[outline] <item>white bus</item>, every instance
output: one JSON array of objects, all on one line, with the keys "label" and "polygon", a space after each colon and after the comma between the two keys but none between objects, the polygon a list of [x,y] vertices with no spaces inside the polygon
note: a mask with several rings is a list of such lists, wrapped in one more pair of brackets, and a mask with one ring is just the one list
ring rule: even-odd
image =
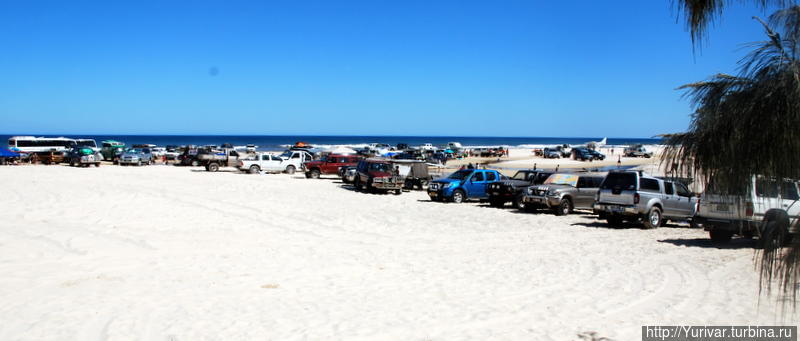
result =
[{"label": "white bus", "polygon": [[73,139],[62,137],[50,138],[44,137],[22,136],[14,136],[9,139],[8,143],[9,149],[26,153],[37,152],[64,151],[69,149],[77,145],[77,142]]}]

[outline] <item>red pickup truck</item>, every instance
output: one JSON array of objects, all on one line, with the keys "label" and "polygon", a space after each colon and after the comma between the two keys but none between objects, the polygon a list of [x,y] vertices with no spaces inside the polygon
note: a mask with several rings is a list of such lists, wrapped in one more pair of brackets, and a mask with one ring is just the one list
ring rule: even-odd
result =
[{"label": "red pickup truck", "polygon": [[331,154],[321,159],[313,161],[305,162],[304,165],[306,178],[311,178],[315,179],[319,178],[321,174],[330,175],[337,175],[340,168],[344,166],[355,166],[363,157],[356,155],[347,155]]}]

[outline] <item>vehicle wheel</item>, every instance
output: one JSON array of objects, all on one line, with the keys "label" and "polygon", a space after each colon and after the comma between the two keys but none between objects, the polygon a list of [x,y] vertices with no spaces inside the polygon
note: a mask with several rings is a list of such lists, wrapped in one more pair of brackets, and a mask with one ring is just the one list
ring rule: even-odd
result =
[{"label": "vehicle wheel", "polygon": [[99,163],[95,163],[95,166],[99,168],[101,164]]},{"label": "vehicle wheel", "polygon": [[310,178],[315,179],[319,179],[320,177],[320,170],[316,169],[312,169],[309,173]]},{"label": "vehicle wheel", "polygon": [[421,179],[419,182],[419,188],[420,190],[424,190],[428,185],[428,180],[426,179]]},{"label": "vehicle wheel", "polygon": [[360,177],[355,177],[353,181],[353,186],[354,186],[356,191],[361,191],[361,186]]},{"label": "vehicle wheel", "polygon": [[786,226],[779,220],[770,219],[770,217],[765,217],[766,220],[763,226],[761,237],[759,240],[759,248],[770,250],[774,250],[786,245],[788,240]]},{"label": "vehicle wheel", "polygon": [[195,167],[199,166],[199,162],[197,160],[193,160],[191,163],[191,166]]},{"label": "vehicle wheel", "polygon": [[295,166],[291,165],[290,165],[286,167],[286,173],[291,175],[295,173],[296,169]]},{"label": "vehicle wheel", "polygon": [[649,229],[653,229],[657,228],[661,226],[663,220],[661,210],[657,207],[652,207],[645,218],[644,223],[645,228]]},{"label": "vehicle wheel", "polygon": [[506,203],[502,200],[494,199],[490,199],[490,206],[498,208],[502,208],[505,204]]},{"label": "vehicle wheel", "polygon": [[712,230],[710,231],[709,232],[709,236],[712,241],[717,242],[727,242],[731,240],[733,234],[732,233],[728,231],[716,230]]},{"label": "vehicle wheel", "polygon": [[140,161],[138,161],[137,164],[137,166],[142,166],[142,162]]},{"label": "vehicle wheel", "polygon": [[452,195],[452,202],[457,203],[462,203],[465,201],[466,197],[464,192],[463,191],[463,190],[458,189],[454,191]]},{"label": "vehicle wheel", "polygon": [[623,221],[622,217],[612,215],[608,215],[606,218],[607,221],[609,226],[614,227],[621,227],[623,222]]},{"label": "vehicle wheel", "polygon": [[251,174],[255,174],[259,173],[260,169],[261,168],[257,165],[251,165],[249,168],[249,173]]},{"label": "vehicle wheel", "polygon": [[69,160],[71,161],[69,163],[70,167],[75,167],[75,164],[73,160]]},{"label": "vehicle wheel", "polygon": [[396,195],[400,195],[402,191],[400,190],[402,189],[398,189],[394,191],[395,196]]},{"label": "vehicle wheel", "polygon": [[512,203],[513,206],[520,210],[527,210],[527,204],[523,202],[523,200],[522,196],[516,196]]},{"label": "vehicle wheel", "polygon": [[567,215],[571,213],[573,208],[570,200],[565,198],[564,200],[563,198],[556,209],[555,214],[559,216]]},{"label": "vehicle wheel", "polygon": [[212,163],[207,166],[207,170],[211,172],[217,172],[219,169],[219,165],[215,163]]}]

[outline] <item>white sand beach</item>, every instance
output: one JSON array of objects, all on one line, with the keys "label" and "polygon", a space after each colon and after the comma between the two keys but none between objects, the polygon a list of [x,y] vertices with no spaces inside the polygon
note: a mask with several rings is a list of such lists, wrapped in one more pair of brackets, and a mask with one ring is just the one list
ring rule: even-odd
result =
[{"label": "white sand beach", "polygon": [[164,166],[79,168],[60,166],[0,166],[0,207],[5,208],[0,224],[0,340],[570,340],[579,340],[578,334],[590,332],[617,340],[639,340],[642,325],[798,325],[800,315],[782,314],[772,298],[759,297],[752,241],[735,240],[725,248],[716,248],[703,232],[680,224],[648,231],[639,228],[611,229],[587,213],[560,217],[548,213],[528,214],[475,202],[462,205],[430,202],[425,192],[405,192],[401,196],[358,193],[332,179],[309,180],[300,175],[253,175]]}]

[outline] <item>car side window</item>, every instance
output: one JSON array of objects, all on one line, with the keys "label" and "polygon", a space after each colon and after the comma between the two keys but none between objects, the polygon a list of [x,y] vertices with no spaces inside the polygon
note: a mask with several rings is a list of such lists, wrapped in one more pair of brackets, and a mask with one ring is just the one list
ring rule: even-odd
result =
[{"label": "car side window", "polygon": [[495,181],[496,179],[496,174],[493,172],[488,172],[487,174],[486,172],[487,180],[488,181]]},{"label": "car side window", "polygon": [[583,188],[588,187],[586,182],[587,182],[585,177],[579,177],[578,181],[577,182],[577,188]]},{"label": "car side window", "polygon": [[795,183],[789,182],[787,181],[783,183],[782,194],[782,199],[787,200],[798,200],[799,198],[797,188]]},{"label": "car side window", "polygon": [[671,182],[664,182],[664,186],[665,194],[669,195],[673,195],[674,194],[673,187]]},{"label": "car side window", "polygon": [[691,197],[691,193],[685,185],[680,183],[675,183],[674,186],[675,186],[677,195],[683,197]]},{"label": "car side window", "polygon": [[641,178],[640,181],[640,190],[643,191],[656,192],[660,192],[660,186],[658,180],[645,178]]},{"label": "car side window", "polygon": [[480,181],[484,181],[484,179],[483,172],[475,172],[473,176],[472,181],[478,182]]}]

